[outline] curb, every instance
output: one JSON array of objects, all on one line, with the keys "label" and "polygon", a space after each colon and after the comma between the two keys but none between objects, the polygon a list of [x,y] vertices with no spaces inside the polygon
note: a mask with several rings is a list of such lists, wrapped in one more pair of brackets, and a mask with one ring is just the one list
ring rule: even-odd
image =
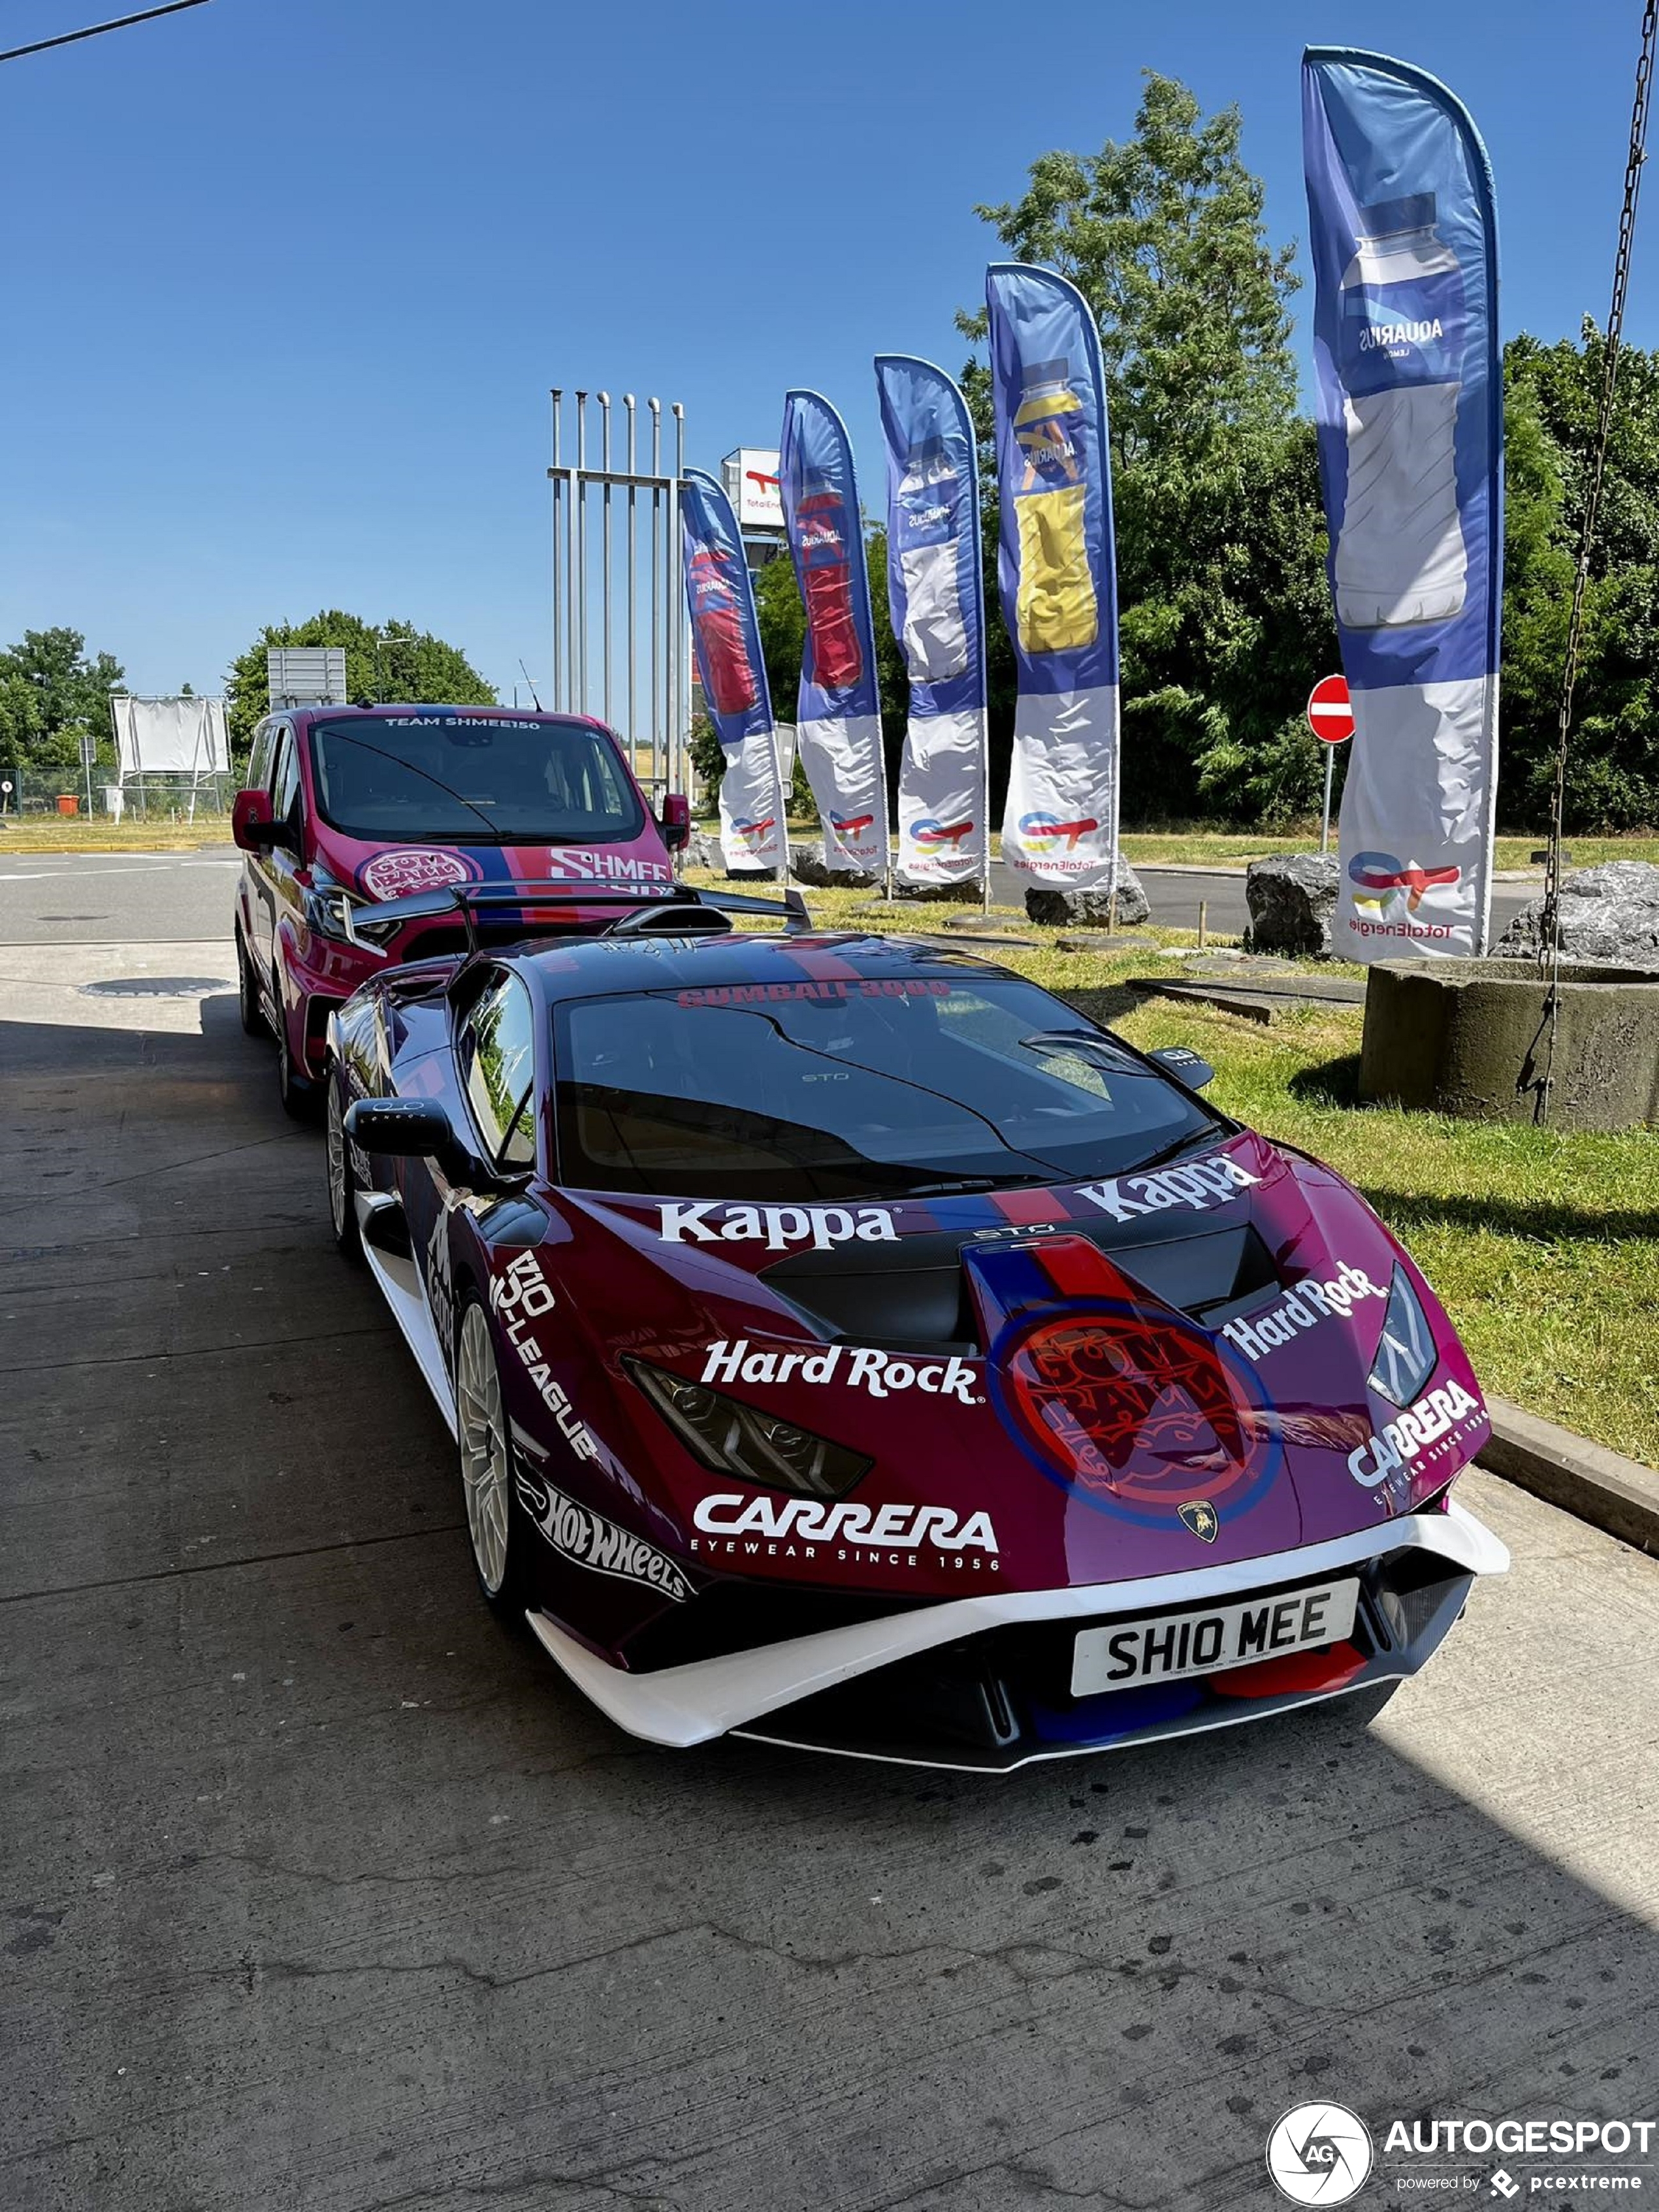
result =
[{"label": "curb", "polygon": [[1528,1413],[1507,1400],[1488,1396],[1487,1405],[1492,1425],[1492,1442],[1478,1455],[1476,1464],[1577,1518],[1650,1555],[1659,1556],[1659,1472]]}]

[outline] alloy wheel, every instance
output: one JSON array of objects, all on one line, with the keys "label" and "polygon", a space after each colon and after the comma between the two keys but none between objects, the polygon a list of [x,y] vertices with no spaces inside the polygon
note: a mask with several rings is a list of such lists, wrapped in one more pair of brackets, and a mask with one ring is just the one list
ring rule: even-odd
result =
[{"label": "alloy wheel", "polygon": [[498,1596],[507,1578],[511,1479],[510,1458],[498,1374],[483,1308],[474,1303],[466,1307],[461,1325],[457,1364],[457,1410],[460,1460],[469,1534],[479,1577],[489,1597]]}]

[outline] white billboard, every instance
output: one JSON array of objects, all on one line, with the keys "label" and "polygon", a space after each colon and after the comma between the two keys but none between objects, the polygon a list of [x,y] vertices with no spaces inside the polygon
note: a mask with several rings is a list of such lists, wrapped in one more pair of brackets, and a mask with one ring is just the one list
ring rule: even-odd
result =
[{"label": "white billboard", "polygon": [[721,465],[725,486],[735,510],[740,529],[784,530],[784,519],[779,481],[780,450],[741,448],[726,457]]},{"label": "white billboard", "polygon": [[186,774],[202,775],[229,769],[224,699],[196,696],[148,697],[113,695],[111,705],[121,780],[140,774]]},{"label": "white billboard", "polygon": [[348,703],[344,647],[285,647],[267,648],[268,696],[270,708]]}]

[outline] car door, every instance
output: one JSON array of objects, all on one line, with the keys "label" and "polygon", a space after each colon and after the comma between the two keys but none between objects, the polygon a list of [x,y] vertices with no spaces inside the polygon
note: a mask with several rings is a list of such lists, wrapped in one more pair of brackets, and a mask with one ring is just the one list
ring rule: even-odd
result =
[{"label": "car door", "polygon": [[[535,1165],[536,1092],[533,1004],[526,984],[510,969],[490,968],[458,1020],[454,1037],[455,1075],[471,1128],[469,1144],[492,1169],[506,1175],[528,1170]],[[453,1359],[454,1322],[450,1218],[459,1194],[430,1163],[405,1162],[404,1212],[412,1251],[416,1255],[432,1321],[447,1359]]]},{"label": "car door", "polygon": [[284,915],[297,919],[301,902],[295,874],[300,865],[300,781],[296,738],[291,725],[281,724],[275,732],[266,787],[270,793],[273,819],[288,824],[292,846],[276,845],[254,856],[257,945],[255,951],[279,1011],[283,1002],[276,951],[278,927]]}]

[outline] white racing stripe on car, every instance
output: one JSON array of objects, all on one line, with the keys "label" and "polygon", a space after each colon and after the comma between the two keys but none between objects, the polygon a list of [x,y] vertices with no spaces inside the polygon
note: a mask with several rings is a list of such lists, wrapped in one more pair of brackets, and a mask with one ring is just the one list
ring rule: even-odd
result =
[{"label": "white racing stripe on car", "polygon": [[1446,1511],[1412,1515],[1320,1544],[1270,1555],[1127,1582],[1025,1592],[1009,1590],[952,1601],[761,1648],[637,1675],[611,1667],[537,1610],[526,1616],[538,1640],[581,1691],[617,1724],[644,1740],[681,1747],[709,1740],[808,1696],[919,1652],[1000,1625],[1094,1615],[1109,1617],[1274,1587],[1403,1548],[1421,1548],[1474,1575],[1504,1572],[1510,1562],[1506,1547],[1455,1500]]}]

